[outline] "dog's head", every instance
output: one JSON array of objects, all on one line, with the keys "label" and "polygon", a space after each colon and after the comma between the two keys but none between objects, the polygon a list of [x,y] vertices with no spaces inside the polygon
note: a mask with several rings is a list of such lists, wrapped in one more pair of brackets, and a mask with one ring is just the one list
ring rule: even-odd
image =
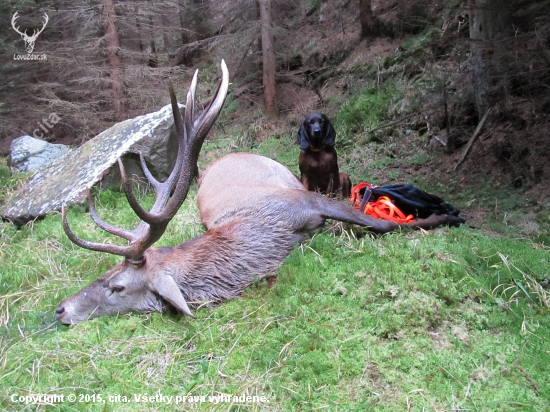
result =
[{"label": "dog's head", "polygon": [[335,142],[336,133],[329,119],[324,114],[316,113],[310,113],[303,121],[297,135],[297,141],[301,149],[321,150],[326,146],[334,146]]}]

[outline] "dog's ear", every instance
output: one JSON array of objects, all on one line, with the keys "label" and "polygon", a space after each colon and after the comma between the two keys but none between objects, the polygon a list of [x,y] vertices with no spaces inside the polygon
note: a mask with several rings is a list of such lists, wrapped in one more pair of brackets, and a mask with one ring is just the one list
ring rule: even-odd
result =
[{"label": "dog's ear", "polygon": [[302,150],[308,149],[310,145],[308,137],[308,133],[305,120],[301,123],[297,136],[297,142]]},{"label": "dog's ear", "polygon": [[325,145],[330,146],[334,146],[335,144],[336,133],[334,128],[332,124],[328,118],[324,114],[323,116],[324,123],[326,126],[326,133],[324,141]]}]

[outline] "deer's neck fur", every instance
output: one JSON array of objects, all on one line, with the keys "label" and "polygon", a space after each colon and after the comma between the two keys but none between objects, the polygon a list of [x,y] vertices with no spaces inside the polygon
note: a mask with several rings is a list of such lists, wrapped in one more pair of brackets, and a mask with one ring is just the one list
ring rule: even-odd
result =
[{"label": "deer's neck fur", "polygon": [[247,221],[240,224],[233,224],[206,231],[204,235],[174,247],[153,249],[155,254],[160,254],[159,259],[154,259],[166,274],[170,274],[175,280],[183,296],[190,306],[196,306],[203,302],[219,302],[235,298],[241,294],[243,290],[255,281],[275,272],[292,250],[294,246],[304,238],[303,234],[289,232],[282,224],[258,228],[254,222]]}]

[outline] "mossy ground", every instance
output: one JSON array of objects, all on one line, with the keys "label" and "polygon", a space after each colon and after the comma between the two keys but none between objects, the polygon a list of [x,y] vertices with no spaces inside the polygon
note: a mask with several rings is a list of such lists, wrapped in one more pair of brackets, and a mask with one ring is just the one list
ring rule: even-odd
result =
[{"label": "mossy ground", "polygon": [[[550,379],[549,255],[548,247],[529,236],[490,236],[468,226],[413,233],[396,233],[374,238],[360,229],[329,226],[295,249],[278,272],[274,287],[262,281],[245,291],[242,297],[212,309],[202,308],[194,320],[174,313],[133,314],[92,320],[72,328],[57,324],[53,311],[60,301],[107,271],[119,258],[76,248],[65,236],[58,213],[17,230],[3,222],[0,234],[2,269],[0,288],[0,405],[3,410],[131,411],[136,410],[375,410],[379,411],[414,410],[544,411],[549,408]],[[195,187],[159,244],[173,245],[200,235],[203,229],[198,218]],[[99,214],[118,224],[128,226],[137,223],[121,192],[97,192]],[[95,227],[83,207],[73,207],[68,215],[72,225],[80,235],[105,242],[107,235]],[[293,164],[295,158],[289,136],[260,143],[254,150]],[[18,399],[29,394],[61,394],[66,397],[62,403],[24,406]],[[158,400],[137,401],[135,395],[174,396],[171,406]],[[174,408],[175,396],[200,396]],[[228,394],[230,402],[216,403],[207,396]],[[264,401],[239,401],[242,394],[263,397]],[[3,187],[10,188],[16,183],[2,171]],[[224,145],[210,143],[205,149],[214,152]],[[150,205],[152,197],[142,193],[141,201]],[[66,400],[70,394],[76,394],[76,401]]]}]

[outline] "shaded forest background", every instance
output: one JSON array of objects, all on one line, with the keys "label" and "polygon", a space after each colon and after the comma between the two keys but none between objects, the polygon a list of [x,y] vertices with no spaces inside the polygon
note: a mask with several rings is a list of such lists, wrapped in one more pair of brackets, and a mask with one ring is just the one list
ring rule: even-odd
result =
[{"label": "shaded forest background", "polygon": [[[22,134],[30,134],[53,112],[61,119],[42,136],[47,141],[78,145],[121,120],[151,112],[168,103],[167,83],[170,77],[182,95],[196,67],[200,69],[199,96],[211,95],[219,77],[219,59],[227,60],[232,84],[224,112],[210,138],[231,133],[239,146],[251,146],[268,138],[296,132],[302,118],[311,111],[324,112],[335,121],[343,163],[363,162],[361,148],[372,142],[383,144],[390,157],[399,157],[412,151],[429,153],[439,159],[430,166],[429,173],[451,173],[487,108],[492,108],[478,139],[459,171],[465,181],[492,174],[508,186],[538,189],[549,203],[550,95],[550,1],[494,0],[409,0],[405,1],[375,0],[277,0],[211,1],[205,0],[139,1],[101,0],[79,2],[14,0],[0,2],[0,154],[7,155],[11,141]],[[264,67],[259,3],[269,6],[272,20],[268,28],[273,42],[278,115],[266,116],[263,79]],[[46,12],[50,20],[38,38],[33,53],[46,55],[47,61],[17,60],[14,55],[26,54],[23,41],[12,27],[12,15],[18,11],[17,24],[29,33],[41,27]],[[484,32],[475,34],[472,30],[472,6],[484,11]]]}]

